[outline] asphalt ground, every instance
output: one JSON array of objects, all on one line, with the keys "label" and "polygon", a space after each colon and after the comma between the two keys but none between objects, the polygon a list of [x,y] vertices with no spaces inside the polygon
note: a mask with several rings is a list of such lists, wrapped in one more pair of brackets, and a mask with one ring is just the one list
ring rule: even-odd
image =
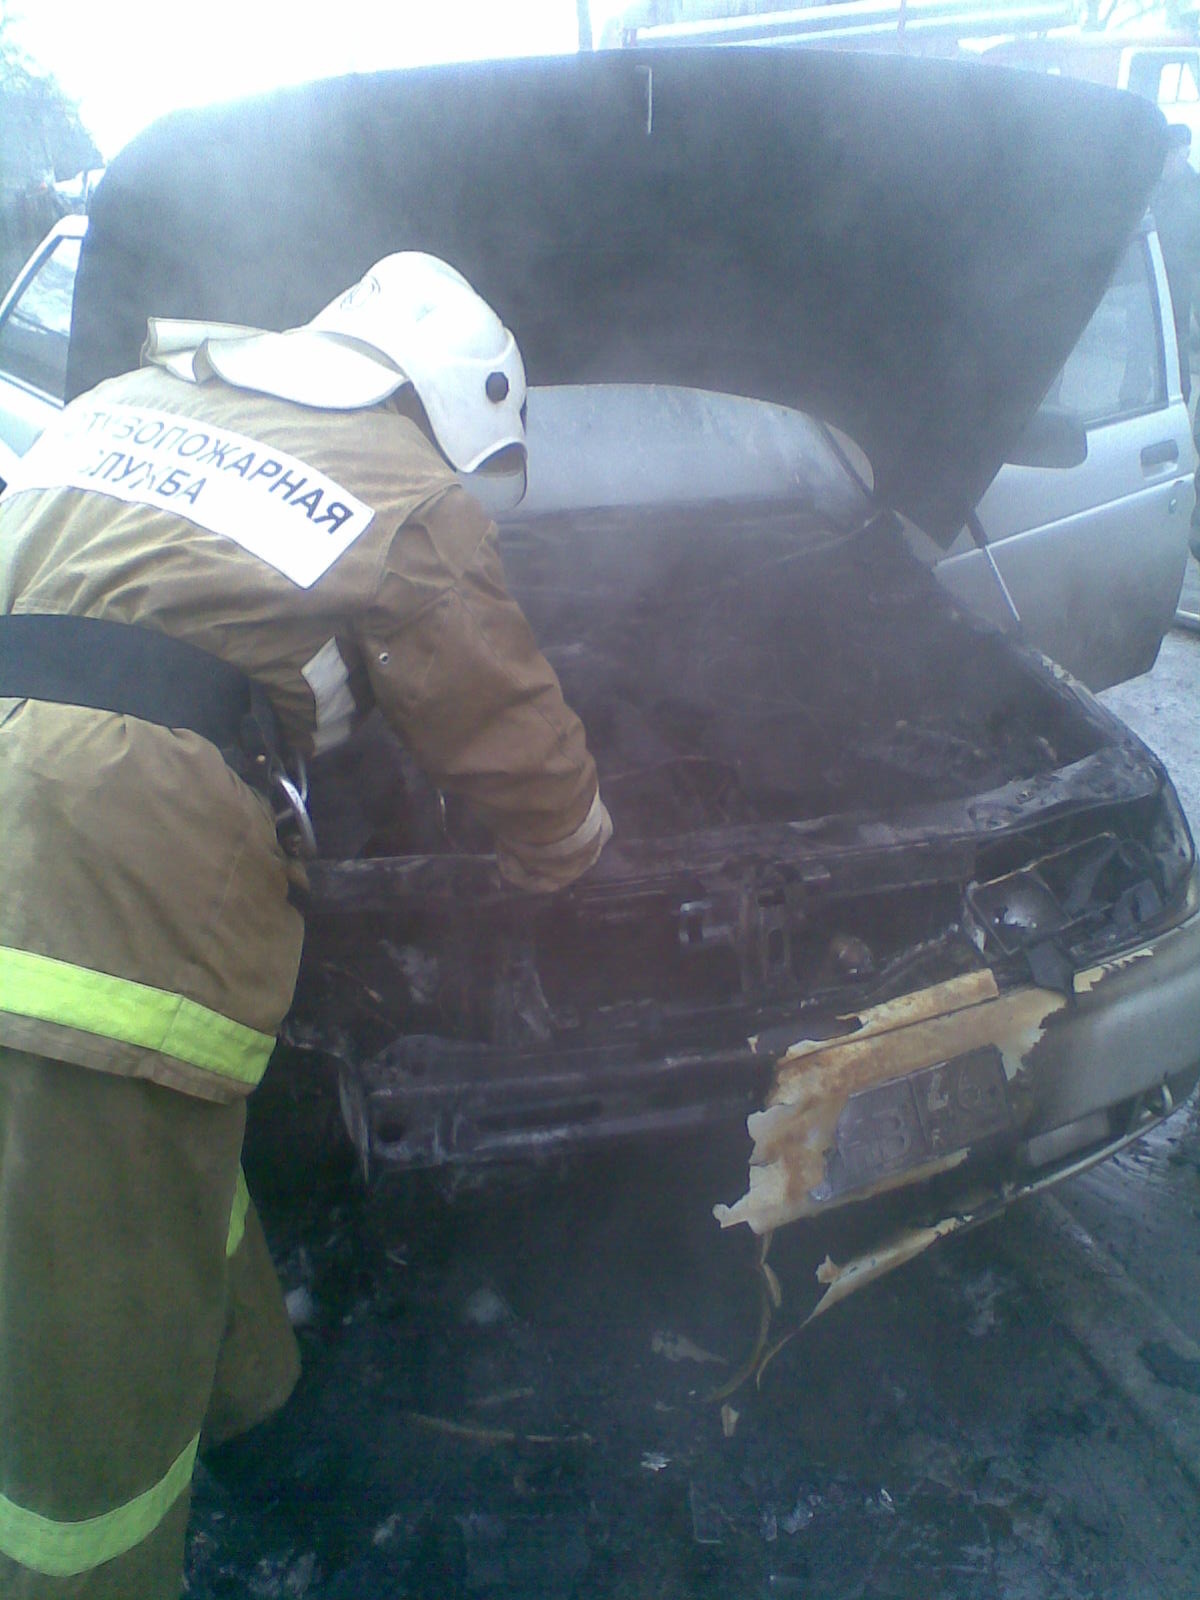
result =
[{"label": "asphalt ground", "polygon": [[[1119,1158],[1059,1189],[1053,1214],[1028,1208],[937,1249],[855,1297],[782,1349],[761,1378],[724,1402],[714,1398],[751,1349],[760,1315],[752,1242],[742,1229],[721,1235],[710,1217],[712,1200],[734,1198],[744,1177],[745,1135],[637,1149],[452,1191],[421,1175],[367,1198],[328,1131],[329,1105],[299,1074],[268,1084],[255,1113],[246,1164],[300,1327],[305,1369],[296,1397],[274,1421],[206,1457],[198,1473],[188,1560],[189,1595],[389,1600],[393,1597],[808,1597],[925,1600],[1159,1600],[1200,1594],[1196,1460],[1167,1435],[1173,1404],[1200,1391],[1189,1340],[1200,1342],[1200,1131],[1190,1106]],[[1172,631],[1152,673],[1103,697],[1167,759],[1194,825],[1200,823],[1200,771],[1195,736],[1200,637]],[[784,1292],[777,1327],[796,1321],[812,1269],[796,1230],[778,1237],[770,1257]]]}]

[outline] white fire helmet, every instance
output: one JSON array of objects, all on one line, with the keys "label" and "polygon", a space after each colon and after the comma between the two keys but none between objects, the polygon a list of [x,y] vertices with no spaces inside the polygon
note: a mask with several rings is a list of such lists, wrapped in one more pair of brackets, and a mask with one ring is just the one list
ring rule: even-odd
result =
[{"label": "white fire helmet", "polygon": [[346,410],[376,405],[408,381],[425,409],[438,445],[456,470],[470,474],[513,446],[524,455],[526,382],[522,358],[512,334],[458,271],[434,255],[404,251],[381,259],[358,283],[327,306],[307,325],[278,334],[229,329],[233,337],[210,336],[197,353],[199,362],[231,384],[313,407]]}]

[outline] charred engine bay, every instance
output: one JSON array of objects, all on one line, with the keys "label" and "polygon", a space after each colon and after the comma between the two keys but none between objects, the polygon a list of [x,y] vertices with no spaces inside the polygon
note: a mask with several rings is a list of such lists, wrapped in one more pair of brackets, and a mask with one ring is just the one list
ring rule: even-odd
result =
[{"label": "charred engine bay", "polygon": [[[1157,778],[1064,688],[996,634],[962,615],[911,551],[893,518],[838,534],[777,510],[615,513],[508,524],[502,548],[509,582],[586,727],[616,831],[609,860],[565,895],[529,898],[499,887],[469,816],[442,802],[377,726],[316,789],[316,817],[323,844],[360,859],[313,873],[315,900],[291,1039],[336,1056],[352,1078],[347,1115],[361,1152],[400,1165],[515,1154],[539,1143],[576,1143],[633,1130],[676,1129],[754,1107],[766,1076],[747,1039],[803,1015],[807,1027],[989,962],[1028,982],[1033,964],[1002,924],[1012,894],[975,894],[975,928],[966,886],[1020,873],[1021,916],[1065,933],[1112,942],[1111,906],[1122,906],[1118,936],[1160,913],[1168,896]],[[397,785],[408,807],[396,829]]]},{"label": "charred engine bay", "polygon": [[1000,638],[967,626],[908,548],[896,522],[886,517],[850,534],[816,528],[794,512],[705,509],[674,512],[607,512],[506,527],[503,546],[506,574],[572,705],[583,719],[619,836],[647,840],[719,826],[864,813],[885,815],[910,806],[974,794],[1075,761],[1095,746],[1062,706],[1038,695]]}]

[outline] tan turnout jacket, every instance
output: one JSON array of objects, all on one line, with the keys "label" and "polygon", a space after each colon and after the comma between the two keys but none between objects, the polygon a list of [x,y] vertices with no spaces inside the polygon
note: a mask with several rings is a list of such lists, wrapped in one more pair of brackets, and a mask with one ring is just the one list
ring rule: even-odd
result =
[{"label": "tan turnout jacket", "polygon": [[[149,368],[105,383],[75,402],[35,448],[0,507],[0,611],[81,614],[159,629],[235,663],[265,685],[288,738],[305,753],[332,747],[375,702],[435,783],[466,796],[493,830],[508,874],[540,888],[571,880],[597,857],[606,824],[582,729],[504,584],[493,527],[413,421],[390,403],[357,412],[317,411],[211,382],[198,387]],[[76,706],[0,697],[0,826],[4,847],[0,901],[0,1043],[112,1072],[143,1076],[216,1100],[242,1093],[258,1079],[293,990],[302,932],[266,802],[235,778],[215,748],[197,735]]]}]

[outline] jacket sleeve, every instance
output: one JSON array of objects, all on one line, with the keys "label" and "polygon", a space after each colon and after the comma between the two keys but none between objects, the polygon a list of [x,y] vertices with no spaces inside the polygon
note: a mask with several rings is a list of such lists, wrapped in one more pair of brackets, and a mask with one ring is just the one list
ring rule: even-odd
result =
[{"label": "jacket sleeve", "polygon": [[563,887],[594,863],[611,832],[582,725],[564,701],[557,678],[538,648],[521,610],[507,593],[493,525],[469,494],[456,487],[447,490],[401,526],[389,546],[360,642],[377,704],[431,780],[468,800],[495,834],[501,872],[520,887],[536,890]]}]

